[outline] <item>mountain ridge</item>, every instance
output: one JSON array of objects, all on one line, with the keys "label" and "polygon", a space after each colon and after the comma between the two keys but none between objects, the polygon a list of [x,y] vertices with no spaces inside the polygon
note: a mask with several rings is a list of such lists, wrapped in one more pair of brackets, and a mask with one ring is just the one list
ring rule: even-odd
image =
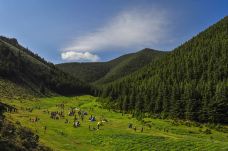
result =
[{"label": "mountain ridge", "polygon": [[134,53],[132,53],[126,54],[112,60],[106,62],[84,63],[69,63],[57,64],[56,66],[62,70],[68,73],[70,73],[76,77],[83,80],[84,81],[98,85],[106,84],[107,83],[120,78],[134,72],[140,68],[156,60],[160,57],[169,52],[160,51],[152,49],[146,48],[142,50]]}]

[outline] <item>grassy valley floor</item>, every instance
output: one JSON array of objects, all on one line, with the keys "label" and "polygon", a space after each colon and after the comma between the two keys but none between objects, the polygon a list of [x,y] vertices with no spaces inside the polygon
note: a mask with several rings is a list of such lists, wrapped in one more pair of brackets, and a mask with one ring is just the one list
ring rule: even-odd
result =
[{"label": "grassy valley floor", "polygon": [[[123,115],[120,113],[103,109],[100,103],[96,101],[97,97],[87,96],[81,96],[77,97],[62,97],[44,98],[36,101],[26,100],[4,100],[2,101],[14,106],[19,110],[15,113],[6,112],[5,115],[7,119],[15,123],[19,123],[23,126],[30,128],[33,132],[39,135],[41,143],[57,151],[64,151],[87,150],[91,151],[96,150],[115,150],[119,151],[124,150],[164,150],[182,151],[186,150],[215,151],[228,151],[228,133],[220,132],[214,129],[211,129],[211,134],[206,134],[205,132],[208,128],[204,126],[188,126],[184,124],[176,124],[171,120],[165,120],[148,118],[144,119],[147,124],[144,125],[139,121],[127,114]],[[73,127],[74,116],[68,116],[71,107],[80,109],[88,113],[84,118],[84,120],[79,119],[81,125],[77,128]],[[53,111],[59,111],[63,110],[57,105],[63,103],[64,105],[64,113],[65,117],[58,120],[51,119],[49,114]],[[104,126],[100,126],[100,130],[97,130],[97,122],[101,119],[106,119],[109,121],[102,124]],[[92,115],[96,117],[96,122],[90,122],[88,118]],[[127,127],[129,123],[132,123],[136,130]],[[32,122],[29,120],[37,117],[40,119],[36,122]],[[68,119],[70,123],[65,123],[66,119]],[[80,117],[76,114],[78,119]],[[143,133],[141,130],[143,126]]]}]

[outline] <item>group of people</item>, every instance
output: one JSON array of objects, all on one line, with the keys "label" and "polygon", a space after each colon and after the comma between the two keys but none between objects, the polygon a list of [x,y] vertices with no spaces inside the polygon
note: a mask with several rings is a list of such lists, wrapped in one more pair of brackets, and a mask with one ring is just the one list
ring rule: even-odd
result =
[{"label": "group of people", "polygon": [[[76,128],[82,126],[79,120],[80,118],[82,123],[84,120],[84,116],[88,115],[88,113],[77,108],[71,108],[68,114],[68,116],[74,116],[73,121],[73,127],[75,127]],[[61,104],[56,104],[56,108],[57,107],[61,109],[61,111],[49,111],[48,109],[43,111],[45,113],[49,114],[51,119],[58,120],[61,118],[65,118],[64,114],[64,110],[65,106],[62,102]],[[89,130],[99,130],[100,128],[103,124],[103,122],[107,122],[107,120],[106,119],[98,121],[95,127],[90,125],[89,126]],[[89,117],[89,121],[91,122],[95,122],[96,121],[96,117],[92,115]],[[39,118],[37,117],[33,118],[30,118],[30,121],[33,122],[38,122]],[[65,124],[69,124],[70,122],[70,121],[67,117],[65,120]],[[26,110],[32,112],[33,109],[31,108],[26,108]],[[45,134],[47,130],[47,126],[44,126],[44,132]],[[90,110],[93,110],[91,107]]]},{"label": "group of people", "polygon": [[62,117],[64,117],[64,112],[62,111],[58,112],[60,111],[55,111],[51,112],[51,114],[50,118],[51,118],[55,120],[58,120]]},{"label": "group of people", "polygon": [[[137,129],[135,125],[134,128],[132,123],[129,123],[128,126],[128,128],[132,129],[136,132]],[[141,133],[145,130],[143,129],[145,128],[141,127]]]},{"label": "group of people", "polygon": [[[79,127],[81,125],[79,121],[80,118],[83,123],[84,119],[84,116],[87,115],[88,115],[88,113],[84,111],[79,110],[81,109],[75,108],[76,109],[71,108],[70,113],[69,111],[68,116],[74,116],[74,120],[73,125],[75,127]],[[69,123],[69,121],[67,118],[65,122],[66,124]],[[78,119],[77,117],[78,114]],[[77,115],[76,113],[77,111]]]}]

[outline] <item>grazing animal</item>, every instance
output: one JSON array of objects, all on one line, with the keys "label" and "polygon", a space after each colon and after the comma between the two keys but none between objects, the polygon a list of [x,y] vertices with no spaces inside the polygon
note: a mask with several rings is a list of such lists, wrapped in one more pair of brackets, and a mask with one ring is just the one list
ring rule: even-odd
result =
[{"label": "grazing animal", "polygon": [[78,121],[77,121],[73,123],[73,126],[77,128],[78,127],[80,126],[80,122]]}]

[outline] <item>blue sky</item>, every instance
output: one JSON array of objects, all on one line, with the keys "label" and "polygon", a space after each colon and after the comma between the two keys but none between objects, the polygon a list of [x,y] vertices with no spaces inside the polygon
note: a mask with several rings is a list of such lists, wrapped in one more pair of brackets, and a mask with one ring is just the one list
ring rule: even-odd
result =
[{"label": "blue sky", "polygon": [[20,43],[46,59],[47,60],[56,63],[75,61],[106,61],[127,53],[137,51],[146,47],[166,51],[171,50],[201,31],[221,19],[228,14],[228,0],[63,0],[0,0],[0,35],[17,38]]}]

